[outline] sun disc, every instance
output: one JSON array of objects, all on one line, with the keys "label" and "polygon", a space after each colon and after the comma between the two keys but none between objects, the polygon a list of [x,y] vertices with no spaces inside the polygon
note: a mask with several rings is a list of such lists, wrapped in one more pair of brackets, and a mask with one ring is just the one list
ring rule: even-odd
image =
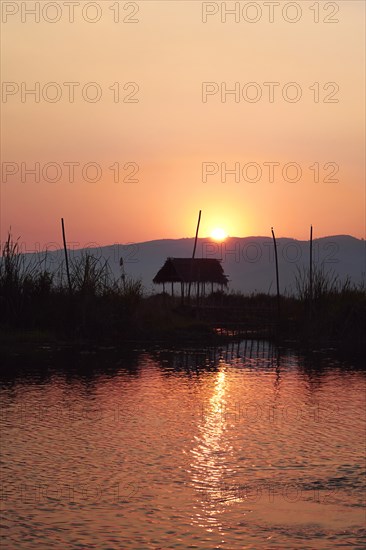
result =
[{"label": "sun disc", "polygon": [[224,241],[227,236],[227,234],[225,230],[221,228],[216,228],[212,230],[211,235],[212,238],[217,241]]}]

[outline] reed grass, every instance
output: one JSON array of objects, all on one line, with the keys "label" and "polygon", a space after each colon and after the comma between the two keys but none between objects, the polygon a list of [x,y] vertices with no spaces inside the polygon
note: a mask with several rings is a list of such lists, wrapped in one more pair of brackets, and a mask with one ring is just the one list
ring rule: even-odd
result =
[{"label": "reed grass", "polygon": [[281,320],[277,318],[278,303],[277,296],[264,293],[243,294],[239,292],[214,292],[200,299],[200,309],[182,307],[179,297],[172,297],[165,293],[144,297],[141,281],[126,276],[114,277],[108,262],[85,252],[70,262],[71,293],[69,287],[64,262],[54,272],[47,268],[46,257],[32,256],[29,261],[19,248],[19,240],[14,240],[10,233],[1,250],[0,267],[0,327],[6,330],[48,331],[60,338],[122,341],[129,338],[154,336],[164,334],[169,335],[173,332],[204,332],[216,319],[231,320],[236,322],[277,323],[277,335],[284,339],[295,339],[315,345],[325,345],[330,342],[359,350],[363,350],[366,306],[366,284],[355,285],[347,278],[342,280],[332,271],[326,271],[323,266],[313,266],[311,291],[309,271],[303,268],[295,272],[294,292],[281,297]]}]

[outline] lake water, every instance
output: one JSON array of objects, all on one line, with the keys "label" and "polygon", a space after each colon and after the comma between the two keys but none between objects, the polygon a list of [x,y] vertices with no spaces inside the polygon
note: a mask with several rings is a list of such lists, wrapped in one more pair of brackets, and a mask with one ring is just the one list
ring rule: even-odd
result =
[{"label": "lake water", "polygon": [[61,356],[56,360],[51,349],[39,363],[9,365],[1,384],[2,514],[2,550],[99,549],[262,549],[310,549],[366,548],[363,507],[365,454],[365,373],[323,355],[305,359],[290,351],[276,351],[267,342],[243,342],[221,349],[174,351],[167,349],[129,351],[123,354],[112,350]]}]

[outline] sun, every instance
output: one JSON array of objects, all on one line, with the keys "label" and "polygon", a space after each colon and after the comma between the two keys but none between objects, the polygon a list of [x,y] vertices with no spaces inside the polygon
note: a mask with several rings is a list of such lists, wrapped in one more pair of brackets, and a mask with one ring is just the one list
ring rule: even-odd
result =
[{"label": "sun", "polygon": [[222,241],[226,239],[228,235],[227,234],[225,230],[221,228],[216,228],[212,230],[211,234],[211,238],[217,241]]}]

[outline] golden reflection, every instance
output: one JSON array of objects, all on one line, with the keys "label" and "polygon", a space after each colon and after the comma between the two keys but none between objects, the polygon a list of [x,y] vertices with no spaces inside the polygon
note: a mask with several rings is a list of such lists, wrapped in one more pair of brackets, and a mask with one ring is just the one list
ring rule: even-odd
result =
[{"label": "golden reflection", "polygon": [[222,513],[227,500],[227,493],[225,480],[233,473],[230,457],[232,453],[232,448],[225,435],[228,417],[226,413],[227,401],[227,384],[226,363],[221,363],[219,372],[217,374],[212,395],[207,404],[202,408],[200,420],[198,427],[198,434],[195,438],[197,442],[196,446],[192,449],[191,473],[193,486],[200,496],[200,510],[195,509],[192,518],[192,522],[204,528],[209,532],[222,530],[222,525],[218,516]]}]

